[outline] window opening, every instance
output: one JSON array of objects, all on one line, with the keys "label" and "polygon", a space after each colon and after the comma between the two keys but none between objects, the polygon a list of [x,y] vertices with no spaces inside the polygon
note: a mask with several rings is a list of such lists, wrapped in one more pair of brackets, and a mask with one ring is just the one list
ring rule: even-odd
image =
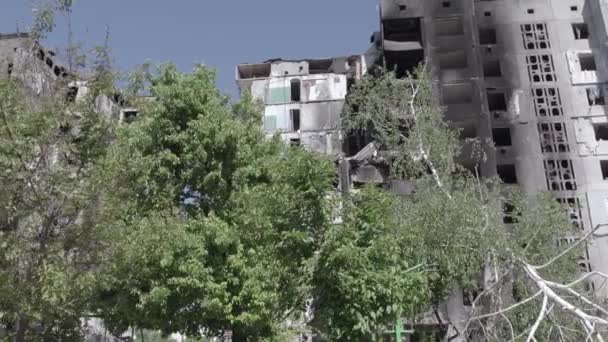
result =
[{"label": "window opening", "polygon": [[603,180],[608,180],[608,160],[601,160],[600,163],[601,170],[602,174]]},{"label": "window opening", "polygon": [[480,44],[483,45],[490,45],[497,44],[497,41],[496,30],[492,28],[487,28],[483,29],[480,29],[479,32]]},{"label": "window opening", "polygon": [[138,114],[139,113],[135,110],[124,110],[123,113],[123,118],[125,123],[130,123],[134,122]]},{"label": "window opening", "polygon": [[579,54],[578,56],[581,70],[584,71],[595,71],[598,69],[597,68],[594,56],[591,54]]},{"label": "window opening", "polygon": [[298,109],[291,109],[290,111],[291,127],[293,131],[296,131],[300,130],[300,110]]},{"label": "window opening", "polygon": [[500,93],[490,92],[487,95],[488,104],[489,110],[493,112],[496,111],[507,111],[507,103],[506,98],[504,93]]},{"label": "window opening", "polygon": [[497,172],[500,179],[506,184],[517,184],[517,178],[515,165],[511,164],[504,164],[502,165],[497,165]]},{"label": "window opening", "polygon": [[574,36],[575,40],[581,40],[588,39],[589,37],[589,32],[588,27],[586,23],[573,23],[572,26]]},{"label": "window opening", "polygon": [[497,59],[488,59],[490,60],[485,60],[483,66],[484,72],[484,76],[487,77],[498,77],[502,76],[499,60]]},{"label": "window opening", "polygon": [[299,102],[301,99],[301,83],[299,79],[292,79],[290,83],[291,97],[291,101],[295,102]]},{"label": "window opening", "polygon": [[599,87],[595,86],[597,87],[588,88],[587,87],[586,92],[588,103],[591,106],[601,105],[605,105],[605,98],[603,88]]},{"label": "window opening", "polygon": [[492,133],[493,139],[495,146],[499,147],[512,146],[512,142],[510,128],[493,128]]},{"label": "window opening", "polygon": [[604,140],[608,140],[608,123],[602,123],[600,124],[594,124],[594,129],[596,141]]}]

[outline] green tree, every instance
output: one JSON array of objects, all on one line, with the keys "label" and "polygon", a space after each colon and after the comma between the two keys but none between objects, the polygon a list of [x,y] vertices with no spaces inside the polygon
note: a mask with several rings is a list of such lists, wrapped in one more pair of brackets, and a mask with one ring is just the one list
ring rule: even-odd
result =
[{"label": "green tree", "polygon": [[[110,250],[110,255],[99,292],[99,313],[114,330],[119,331],[131,326],[170,333],[179,332],[189,335],[219,335],[230,329],[234,341],[255,341],[277,335],[283,322],[304,310],[311,270],[310,263],[327,222],[326,200],[334,174],[331,162],[301,149],[286,146],[277,139],[266,139],[261,129],[260,107],[248,98],[232,106],[216,89],[214,70],[198,65],[192,73],[179,73],[172,64],[162,66],[154,73],[145,72],[132,78],[140,85],[149,85],[146,89],[154,99],[139,102],[140,114],[137,120],[121,132],[109,158],[104,162],[100,181],[106,188],[104,195],[104,225],[111,226],[119,240]],[[142,92],[135,87],[133,93]]]},{"label": "green tree", "polygon": [[71,100],[66,83],[57,79],[54,95],[46,97],[37,97],[31,94],[29,86],[17,77],[0,80],[0,186],[0,271],[0,320],[9,327],[17,341],[39,338],[70,340],[81,340],[80,318],[85,316],[89,297],[95,277],[93,267],[97,264],[103,232],[97,231],[92,223],[95,214],[98,190],[90,180],[94,172],[96,163],[104,154],[113,133],[105,113],[98,112],[95,105],[96,93],[92,92],[76,101]]}]

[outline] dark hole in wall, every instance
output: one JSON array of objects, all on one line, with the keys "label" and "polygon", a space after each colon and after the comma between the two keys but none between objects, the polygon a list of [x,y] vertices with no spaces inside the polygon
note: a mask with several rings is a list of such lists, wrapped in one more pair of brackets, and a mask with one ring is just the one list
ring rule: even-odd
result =
[{"label": "dark hole in wall", "polygon": [[601,160],[600,163],[601,170],[602,174],[603,180],[608,180],[608,160]]},{"label": "dark hole in wall", "polygon": [[291,138],[289,144],[293,147],[300,147],[301,145],[301,139],[299,138]]},{"label": "dark hole in wall", "polygon": [[593,71],[597,70],[595,59],[593,55],[594,54],[579,54],[579,60],[580,66],[582,71]]},{"label": "dark hole in wall", "polygon": [[309,66],[309,73],[311,74],[328,73],[332,70],[331,69],[333,63],[333,59],[324,59],[320,60],[311,60],[308,62]]},{"label": "dark hole in wall", "polygon": [[345,140],[344,147],[347,158],[355,155],[373,141],[371,130],[364,130],[358,129],[349,131]]},{"label": "dark hole in wall", "polygon": [[493,140],[496,146],[499,147],[512,146],[512,142],[510,128],[493,128],[492,132]]},{"label": "dark hole in wall", "polygon": [[113,102],[119,106],[124,107],[126,103],[126,102],[123,96],[119,93],[116,93],[112,95],[112,98]]},{"label": "dark hole in wall", "polygon": [[239,76],[241,79],[258,78],[266,78],[270,76],[271,72],[271,63],[264,63],[266,64],[246,65],[238,66]]},{"label": "dark hole in wall", "polygon": [[290,83],[291,97],[291,101],[295,102],[299,102],[301,99],[301,83],[299,79],[292,79]]},{"label": "dark hole in wall", "polygon": [[517,216],[521,216],[521,213],[516,212],[516,209],[514,205],[508,202],[504,202],[506,203],[503,203],[503,222],[506,224],[513,224],[518,222]]},{"label": "dark hole in wall", "polygon": [[300,130],[300,109],[291,109],[290,112],[291,126],[293,131],[297,131]]},{"label": "dark hole in wall", "polygon": [[494,92],[489,92],[487,95],[488,106],[490,111],[506,111],[507,109],[507,103],[506,98],[504,93]]},{"label": "dark hole in wall", "polygon": [[459,131],[459,136],[460,140],[473,139],[477,137],[477,127],[473,124],[467,124],[466,126],[462,127]]},{"label": "dark hole in wall", "polygon": [[10,63],[8,64],[7,73],[9,76],[12,75],[14,68],[14,64],[12,63]]},{"label": "dark hole in wall", "polygon": [[129,123],[131,123],[135,121],[137,117],[138,113],[136,110],[125,110],[123,113],[124,122]]},{"label": "dark hole in wall", "polygon": [[492,28],[480,28],[479,30],[479,34],[480,44],[483,45],[493,45],[497,43],[497,41],[496,30]]},{"label": "dark hole in wall", "polygon": [[383,29],[384,39],[392,41],[405,42],[418,42],[422,44],[422,34],[420,18],[405,18],[403,19],[392,19],[383,21]]},{"label": "dark hole in wall", "polygon": [[586,23],[573,23],[572,26],[574,36],[576,40],[581,40],[588,39],[589,37],[589,32],[588,27]]},{"label": "dark hole in wall", "polygon": [[73,103],[76,99],[78,92],[78,87],[69,87],[66,94],[66,101],[69,103]]},{"label": "dark hole in wall", "polygon": [[599,87],[595,87],[591,88],[587,88],[586,91],[587,98],[589,106],[601,105],[605,105],[605,99],[603,89]]},{"label": "dark hole in wall", "polygon": [[488,60],[484,60],[483,64],[484,76],[487,77],[498,77],[502,76],[500,65],[500,63],[498,59],[486,59]]},{"label": "dark hole in wall", "polygon": [[419,50],[399,51],[386,51],[385,53],[386,63],[387,69],[395,71],[397,77],[400,78],[408,77],[408,73],[412,73],[418,65],[424,61],[424,50],[420,49]]},{"label": "dark hole in wall", "polygon": [[497,165],[497,172],[500,179],[506,184],[517,184],[517,180],[516,169],[514,164],[500,164],[502,165]]},{"label": "dark hole in wall", "polygon": [[601,124],[594,124],[594,129],[596,141],[604,140],[608,140],[608,123],[603,123]]}]

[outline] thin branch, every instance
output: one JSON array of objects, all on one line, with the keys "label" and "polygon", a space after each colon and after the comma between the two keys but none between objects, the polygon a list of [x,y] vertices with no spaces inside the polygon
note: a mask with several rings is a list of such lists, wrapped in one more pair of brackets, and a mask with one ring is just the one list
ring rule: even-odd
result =
[{"label": "thin branch", "polygon": [[470,318],[470,321],[483,319],[497,315],[503,314],[516,308],[533,300],[544,292],[540,291],[539,291],[527,299],[526,299],[506,308],[493,313],[486,314]]},{"label": "thin branch", "polygon": [[542,265],[538,266],[532,266],[534,269],[539,270],[545,268],[549,266],[556,261],[573,250],[574,249],[579,245],[585,241],[598,230],[603,227],[608,226],[608,224],[598,224],[594,229],[589,232],[582,238],[573,244],[568,248],[558,255],[546,263]]},{"label": "thin branch", "polygon": [[597,275],[605,279],[608,279],[608,275],[605,274],[601,272],[596,271],[592,271],[592,272],[587,273],[582,276],[578,279],[568,284],[562,286],[568,287],[572,287],[577,284],[589,278],[594,275]]},{"label": "thin branch", "polygon": [[527,339],[526,342],[530,342],[535,339],[535,334],[539,327],[545,316],[547,311],[548,301],[548,297],[546,294],[543,296],[542,307],[541,305],[541,310],[537,318],[530,331]]}]

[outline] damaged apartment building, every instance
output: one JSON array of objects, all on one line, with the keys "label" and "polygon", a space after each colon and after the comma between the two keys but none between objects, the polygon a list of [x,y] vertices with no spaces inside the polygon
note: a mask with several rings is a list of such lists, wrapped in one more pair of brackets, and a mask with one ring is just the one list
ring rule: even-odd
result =
[{"label": "damaged apartment building", "polygon": [[[380,31],[372,36],[372,47],[364,55],[320,60],[312,59],[297,61],[272,60],[261,64],[244,64],[237,67],[237,83],[242,91],[248,91],[265,102],[264,128],[269,135],[279,133],[286,142],[334,156],[337,161],[348,160],[350,171],[341,177],[343,187],[353,187],[359,182],[384,182],[386,174],[374,162],[377,152],[373,144],[358,146],[360,150],[352,151],[354,145],[340,128],[340,116],[349,85],[376,65],[395,71],[400,78],[426,59],[447,121],[460,130],[464,146],[461,163],[484,177],[499,176],[507,186],[519,186],[527,193],[550,191],[567,207],[573,224],[584,233],[599,225],[608,223],[608,5],[605,0],[379,0]],[[608,273],[608,239],[597,237],[590,241],[580,263],[581,270]],[[467,138],[477,138],[495,143],[484,148],[487,158],[481,162],[471,156]],[[608,297],[608,287],[602,279],[594,279],[591,285],[602,298]],[[463,297],[452,299],[463,304]]]},{"label": "damaged apartment building", "polygon": [[[67,101],[75,101],[87,95],[88,91],[87,83],[82,76],[70,71],[69,68],[59,62],[60,58],[51,50],[46,49],[32,39],[28,33],[19,32],[15,33],[0,34],[0,77],[12,77],[20,79],[27,86],[34,97],[41,97],[50,96],[60,92],[65,93]],[[118,94],[114,96],[99,96],[96,100],[97,111],[109,114],[110,119],[128,122],[137,115],[137,110],[126,106],[124,101]]]},{"label": "damaged apartment building", "polygon": [[255,98],[261,99],[265,104],[264,121],[264,129],[268,136],[278,134],[284,142],[296,146],[301,146],[315,152],[333,156],[342,170],[340,180],[341,185],[345,190],[350,185],[345,182],[348,177],[348,164],[355,165],[356,171],[352,173],[357,183],[357,176],[372,182],[383,183],[386,175],[381,169],[374,166],[358,166],[356,161],[368,151],[372,152],[373,146],[369,146],[358,156],[351,156],[360,149],[350,148],[354,153],[349,154],[348,147],[344,145],[347,139],[341,127],[341,117],[349,87],[358,79],[364,75],[376,64],[380,57],[379,44],[373,44],[365,54],[321,59],[290,60],[276,59],[257,64],[242,64],[237,67],[237,83],[242,92],[248,92]]}]

